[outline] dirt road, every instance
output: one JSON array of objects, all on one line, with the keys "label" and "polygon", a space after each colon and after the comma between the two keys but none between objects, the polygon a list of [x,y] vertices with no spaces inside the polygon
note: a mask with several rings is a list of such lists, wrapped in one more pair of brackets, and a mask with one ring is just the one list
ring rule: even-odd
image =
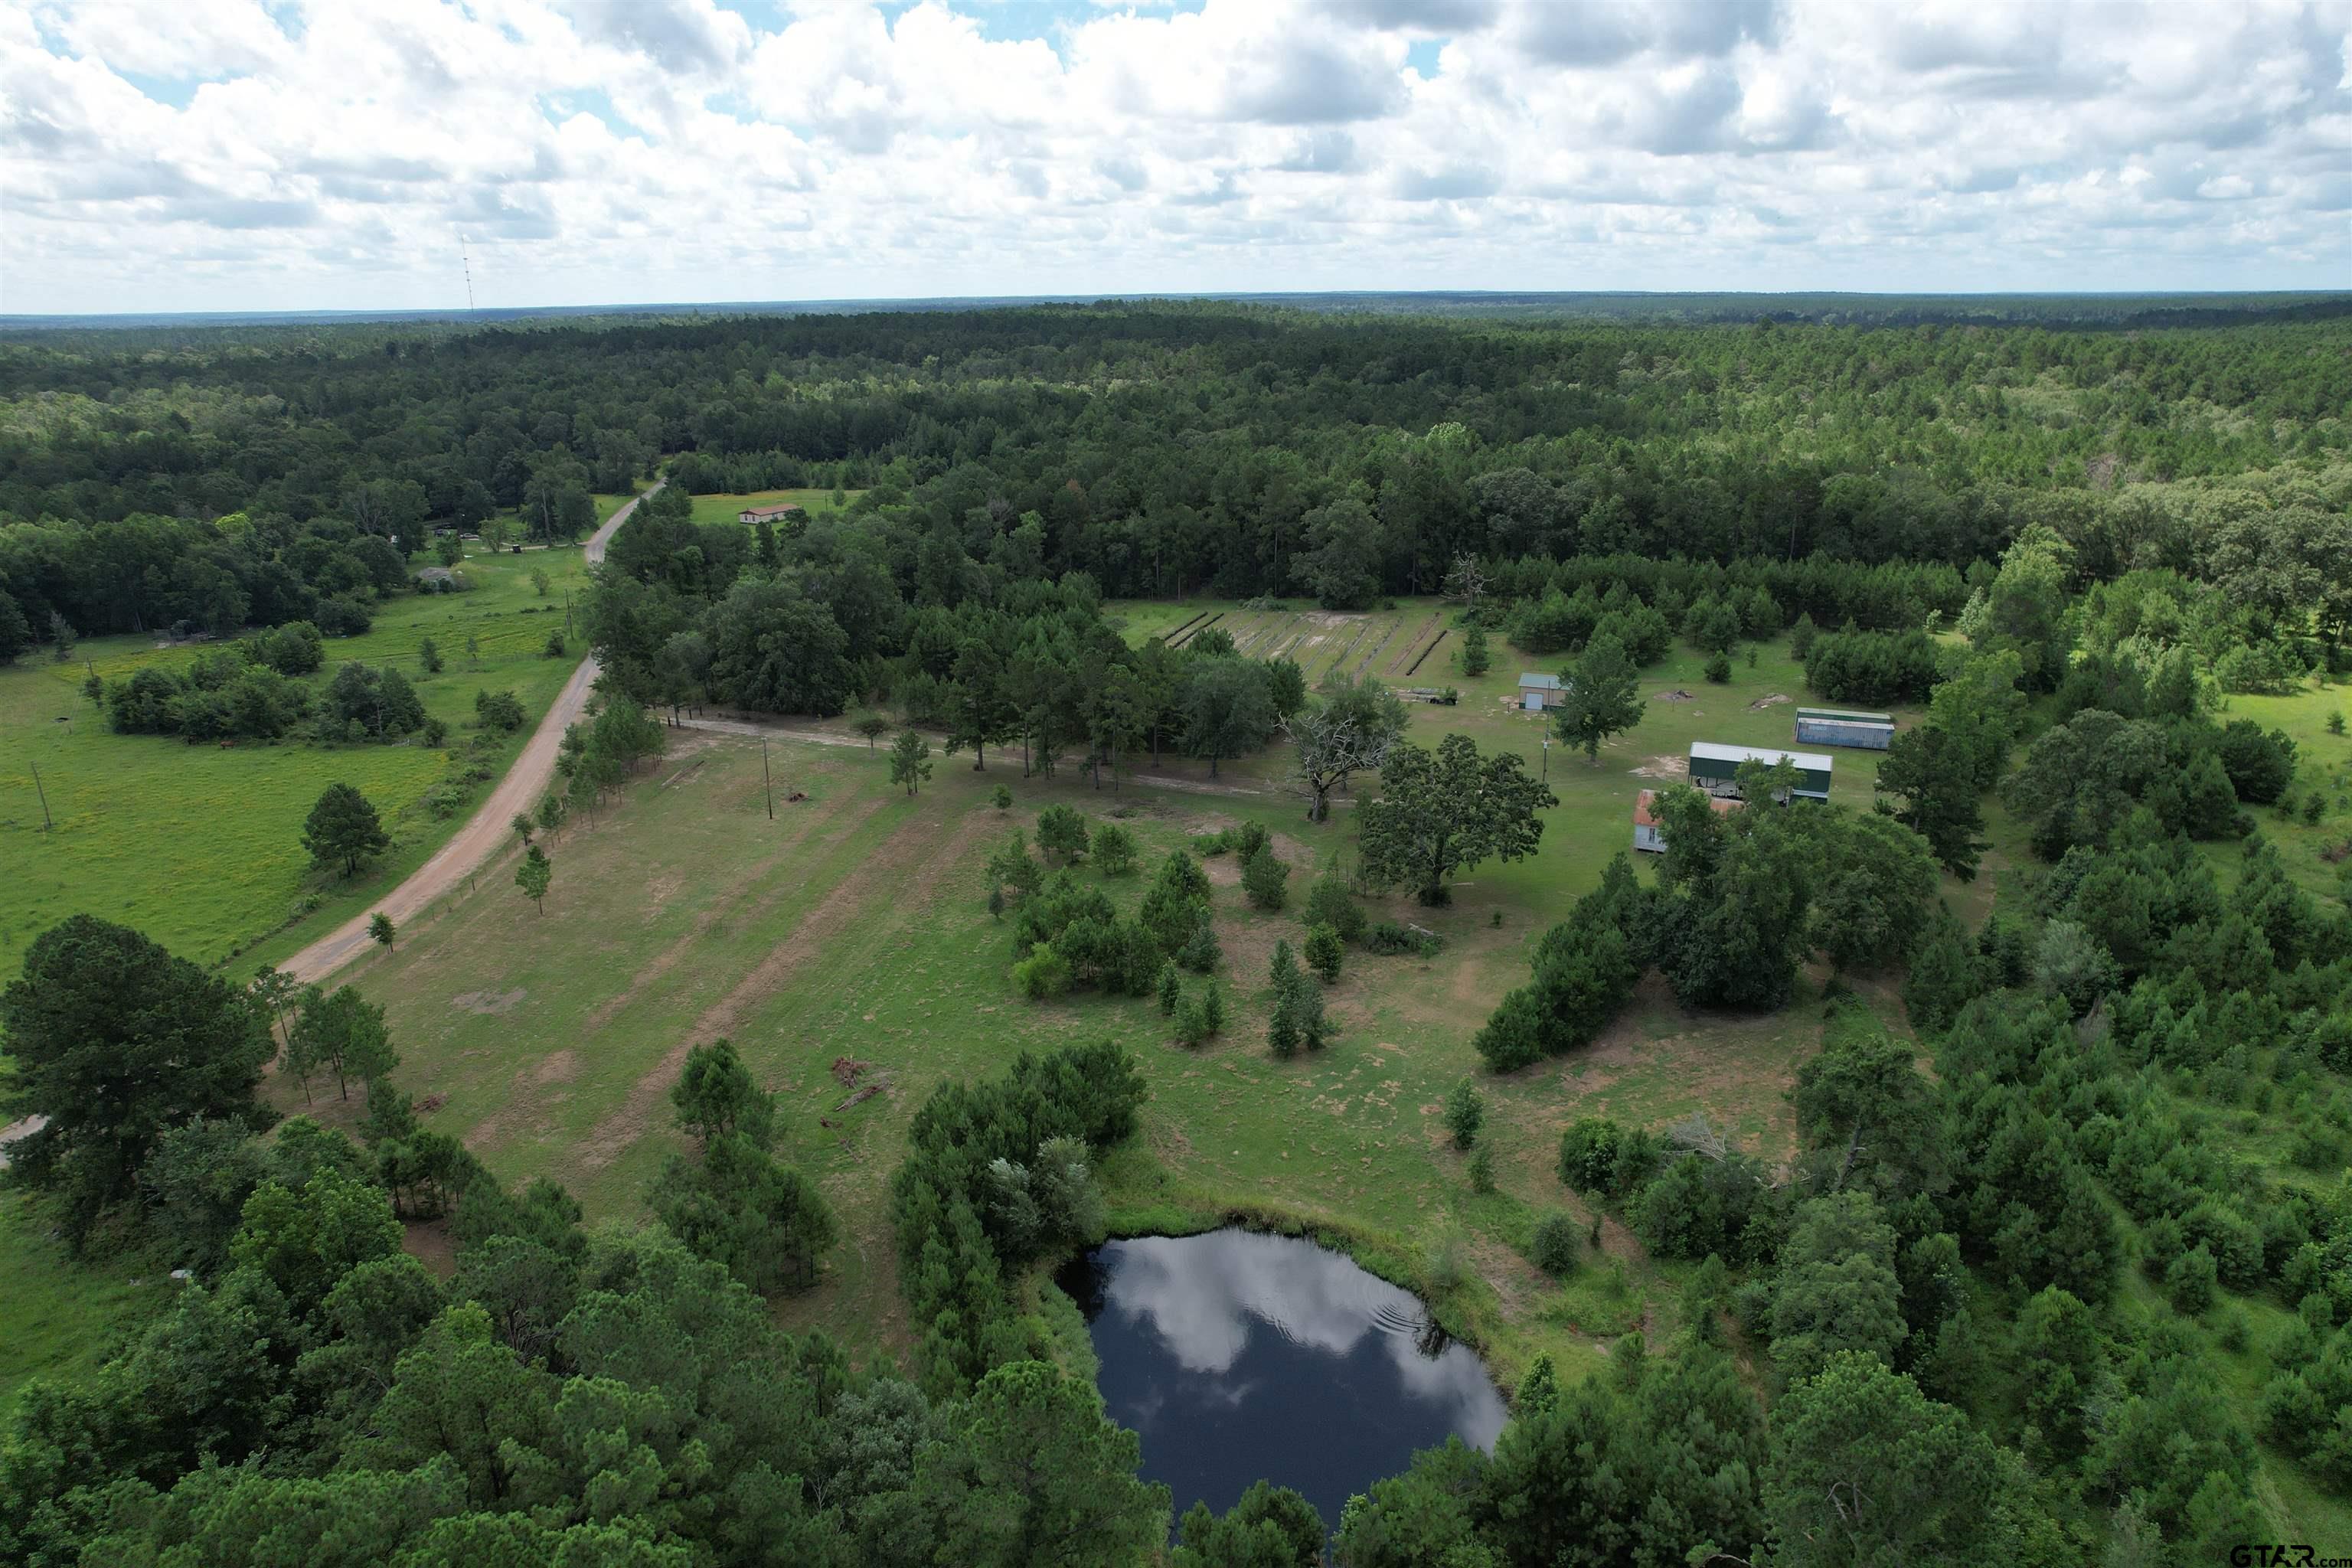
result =
[{"label": "dirt road", "polygon": [[[583,659],[563,688],[509,772],[466,825],[418,869],[368,910],[289,958],[280,968],[303,983],[321,981],[363,952],[369,943],[368,921],[379,910],[402,927],[503,847],[510,836],[512,817],[535,807],[553,777],[556,754],[565,727],[581,718],[599,666],[593,656]],[[606,542],[638,503],[634,500],[615,512],[586,542],[586,560],[601,562]]]}]

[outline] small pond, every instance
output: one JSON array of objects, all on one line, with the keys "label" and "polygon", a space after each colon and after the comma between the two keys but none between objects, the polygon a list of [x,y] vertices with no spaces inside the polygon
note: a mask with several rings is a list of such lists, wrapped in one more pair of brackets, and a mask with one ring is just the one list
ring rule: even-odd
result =
[{"label": "small pond", "polygon": [[1413,1452],[1455,1436],[1487,1448],[1506,1423],[1506,1408],[1475,1353],[1437,1331],[1418,1298],[1307,1239],[1228,1229],[1186,1237],[1146,1237],[1107,1243],[1066,1268],[1059,1280],[1084,1312],[1100,1364],[1099,1386],[1111,1418],[1140,1434],[1142,1477],[1169,1484],[1178,1517],[1197,1500],[1222,1513],[1257,1479],[1293,1488],[1312,1502],[1333,1531],[1347,1498],[1406,1468]]}]

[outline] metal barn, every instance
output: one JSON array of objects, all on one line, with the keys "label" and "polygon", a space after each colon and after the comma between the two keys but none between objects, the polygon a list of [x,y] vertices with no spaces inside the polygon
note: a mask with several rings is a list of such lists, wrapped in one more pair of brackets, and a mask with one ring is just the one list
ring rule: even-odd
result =
[{"label": "metal barn", "polygon": [[1771,766],[1787,760],[1795,766],[1798,781],[1792,793],[1797,798],[1827,801],[1831,786],[1834,759],[1825,754],[1695,741],[1690,747],[1688,763],[1690,783],[1713,795],[1737,795],[1736,774],[1738,768],[1750,761]]},{"label": "metal barn", "polygon": [[1565,700],[1566,689],[1559,677],[1551,673],[1522,673],[1517,679],[1521,708],[1528,711],[1538,711],[1560,706]]},{"label": "metal barn", "polygon": [[1829,709],[1800,707],[1795,711],[1795,740],[1801,743],[1886,751],[1895,730],[1895,721],[1889,714]]}]

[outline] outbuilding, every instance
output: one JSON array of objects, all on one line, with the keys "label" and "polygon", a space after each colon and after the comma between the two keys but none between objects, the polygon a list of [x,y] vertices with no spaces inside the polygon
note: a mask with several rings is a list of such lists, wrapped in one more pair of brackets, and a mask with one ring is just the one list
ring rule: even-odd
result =
[{"label": "outbuilding", "polygon": [[1539,711],[1561,706],[1565,701],[1567,690],[1559,676],[1547,673],[1528,672],[1518,677],[1520,705],[1526,711]]},{"label": "outbuilding", "polygon": [[739,511],[739,522],[746,526],[752,526],[763,521],[774,523],[802,515],[803,508],[793,502],[770,506],[749,508]]},{"label": "outbuilding", "polygon": [[[1639,852],[1664,853],[1667,847],[1653,811],[1656,791],[1643,790],[1638,793],[1633,816],[1633,848]],[[1719,815],[1727,814],[1739,808],[1742,804],[1738,799],[1716,796],[1709,799],[1711,806]]]},{"label": "outbuilding", "polygon": [[1792,794],[1799,798],[1824,801],[1828,800],[1834,759],[1825,754],[1699,742],[1690,745],[1688,762],[1689,782],[1710,794],[1738,798],[1736,777],[1738,768],[1751,761],[1773,767],[1785,761],[1794,764],[1798,778]]},{"label": "outbuilding", "polygon": [[1795,712],[1795,740],[1801,743],[1877,750],[1888,750],[1895,724],[1890,714],[1800,706]]}]

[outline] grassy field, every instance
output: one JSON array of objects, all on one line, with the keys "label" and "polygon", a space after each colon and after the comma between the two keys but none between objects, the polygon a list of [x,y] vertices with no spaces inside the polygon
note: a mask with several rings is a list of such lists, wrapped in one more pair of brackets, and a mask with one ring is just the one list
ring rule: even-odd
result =
[{"label": "grassy field", "polygon": [[[209,647],[159,647],[151,637],[90,639],[64,665],[37,655],[0,671],[0,854],[12,874],[0,882],[0,979],[14,974],[32,937],[70,913],[89,912],[135,926],[184,955],[210,964],[237,953],[240,970],[287,954],[362,908],[429,857],[464,817],[434,818],[419,803],[474,732],[473,696],[483,688],[513,689],[536,722],[583,652],[576,630],[564,658],[546,658],[545,646],[585,582],[580,549],[470,555],[461,568],[476,588],[459,595],[401,595],[379,607],[367,635],[329,642],[327,668],[310,679],[320,688],[347,660],[395,665],[415,683],[427,710],[450,724],[450,744],[439,751],[422,743],[321,747],[304,743],[190,746],[172,737],[115,735],[79,689],[91,668],[111,682],[143,666],[184,667]],[[355,784],[383,813],[396,847],[374,867],[348,882],[312,871],[299,840],[302,823],[321,790],[337,781]],[[422,672],[417,645],[429,636],[446,662],[437,677]],[[518,734],[488,760],[501,772],[523,739]],[[545,570],[551,587],[542,598],[530,578]],[[289,925],[297,905],[316,900],[317,909]],[[55,830],[43,831],[42,792]]]},{"label": "grassy field", "polygon": [[[743,510],[789,503],[803,507],[812,519],[835,510],[834,491],[828,489],[783,489],[746,493],[698,495],[693,498],[691,519],[697,525],[736,521]],[[845,504],[864,493],[861,489],[844,491]]]},{"label": "grassy field", "polygon": [[0,1191],[0,1304],[5,1304],[5,1332],[0,1332],[0,1418],[9,1411],[23,1383],[35,1374],[68,1379],[95,1370],[112,1334],[142,1320],[179,1288],[152,1268],[141,1278],[137,1262],[96,1254],[76,1263],[49,1234],[37,1205],[21,1194]]},{"label": "grassy field", "polygon": [[[1821,1034],[1810,1005],[1766,1019],[1696,1016],[1653,988],[1593,1050],[1486,1085],[1500,1192],[1474,1195],[1435,1116],[1444,1090],[1479,1068],[1468,1037],[1501,993],[1524,979],[1528,947],[1630,841],[1633,794],[1695,736],[1786,742],[1788,705],[1752,703],[1790,689],[1786,658],[1772,656],[1724,689],[1669,663],[1652,689],[1698,695],[1654,704],[1648,722],[1594,764],[1554,756],[1543,854],[1518,866],[1481,868],[1445,911],[1384,910],[1433,926],[1448,943],[1433,961],[1355,955],[1330,1000],[1340,1039],[1318,1058],[1277,1064],[1263,1047],[1265,967],[1276,938],[1302,938],[1296,914],[1260,915],[1241,898],[1230,859],[1212,860],[1234,1026],[1206,1051],[1177,1048],[1152,1005],[1086,996],[1046,1006],[1019,1001],[1009,985],[1010,936],[982,908],[980,867],[992,845],[1054,800],[1123,813],[1155,855],[1219,824],[1253,816],[1276,827],[1297,886],[1349,853],[1349,811],[1309,826],[1269,757],[1227,766],[1216,794],[1200,766],[1172,761],[1117,793],[942,759],[935,783],[913,801],[887,789],[882,758],[860,748],[775,744],[778,784],[811,795],[765,818],[756,744],[695,732],[604,821],[565,830],[545,916],[534,914],[500,871],[392,953],[365,958],[352,978],[391,1005],[406,1088],[441,1100],[429,1121],[465,1138],[504,1176],[556,1175],[600,1218],[631,1220],[675,1138],[666,1090],[691,1042],[728,1035],[785,1102],[791,1154],[820,1175],[845,1217],[848,1239],[823,1288],[782,1309],[864,1349],[907,1350],[881,1201],[910,1113],[933,1083],[991,1072],[1020,1049],[1098,1033],[1131,1045],[1153,1083],[1145,1139],[1108,1172],[1120,1225],[1129,1230],[1208,1225],[1233,1212],[1327,1231],[1392,1278],[1426,1288],[1434,1258],[1462,1259],[1467,1278],[1440,1306],[1510,1376],[1538,1350],[1589,1366],[1616,1333],[1671,1320],[1673,1280],[1611,1226],[1603,1257],[1563,1287],[1545,1279],[1519,1256],[1538,1217],[1554,1207],[1582,1213],[1551,1174],[1559,1128],[1578,1114],[1608,1113],[1659,1126],[1702,1110],[1768,1158],[1786,1154],[1793,1137],[1783,1089]],[[1456,730],[1536,754],[1541,725],[1502,706],[1516,668],[1463,685],[1461,707],[1415,709],[1416,739]],[[873,1064],[888,1090],[849,1110],[836,1058]],[[1415,605],[1376,635],[1412,633],[1431,613]],[[986,804],[999,781],[1016,791],[1011,814]],[[1122,901],[1140,897],[1140,878],[1110,885]],[[1866,791],[1869,758],[1839,791]]]}]

